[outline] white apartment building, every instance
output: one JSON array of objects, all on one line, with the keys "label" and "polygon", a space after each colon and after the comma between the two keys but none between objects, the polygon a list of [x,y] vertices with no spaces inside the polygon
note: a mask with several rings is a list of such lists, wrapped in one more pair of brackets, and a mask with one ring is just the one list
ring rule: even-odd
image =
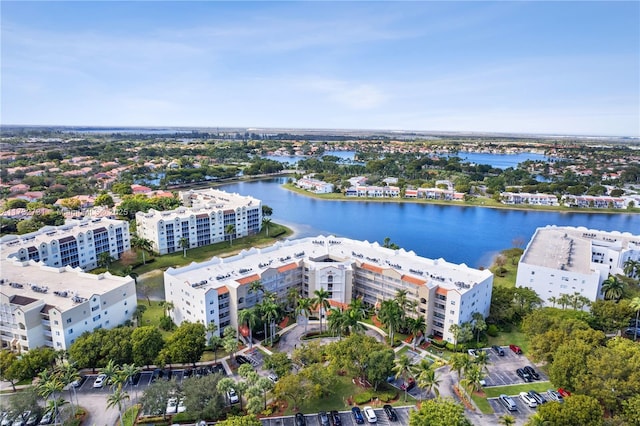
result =
[{"label": "white apartment building", "polygon": [[175,304],[171,314],[177,325],[186,320],[193,322],[215,323],[220,333],[227,326],[237,327],[238,311],[254,306],[259,300],[259,295],[248,291],[251,283],[259,281],[267,291],[276,293],[282,301],[290,288],[298,288],[302,297],[312,297],[315,290],[322,288],[329,292],[330,301],[334,304],[347,304],[355,297],[361,297],[366,304],[375,306],[384,300],[394,298],[398,290],[406,290],[408,300],[416,304],[418,314],[424,316],[428,326],[427,334],[442,337],[452,343],[453,337],[449,331],[450,325],[471,321],[474,311],[488,316],[491,299],[493,276],[489,270],[477,270],[467,266],[449,263],[442,259],[433,260],[421,257],[410,251],[386,249],[378,244],[330,236],[320,236],[293,240],[281,241],[268,248],[244,250],[236,256],[215,259],[175,269],[171,268],[164,273],[165,299]]},{"label": "white apartment building", "polygon": [[[256,234],[260,232],[262,225],[262,206],[261,201],[252,197],[211,189],[200,190],[181,191],[178,196],[186,206],[168,211],[159,211],[152,209],[148,213],[140,212],[136,214],[137,233],[140,237],[152,241],[153,251],[163,254],[171,253],[182,250],[181,239],[186,238],[189,244],[188,248],[204,246],[235,238]],[[227,233],[228,225],[234,225],[234,230],[232,234]]]},{"label": "white apartment building", "polygon": [[327,193],[332,193],[334,190],[334,185],[330,183],[307,177],[303,177],[305,178],[298,179],[295,183],[296,186],[305,190],[320,194]]},{"label": "white apartment building", "polygon": [[119,259],[122,253],[131,249],[130,244],[129,224],[125,221],[106,218],[96,218],[98,219],[67,220],[63,226],[46,226],[35,232],[22,235],[8,235],[0,238],[0,244],[4,257],[10,257],[22,261],[33,260],[54,267],[70,266],[90,270],[98,267],[98,258],[101,253],[108,252],[112,258]]},{"label": "white apartment building", "polygon": [[131,318],[137,306],[136,290],[134,280],[129,277],[119,277],[106,273],[98,275],[84,273],[80,268],[47,266],[32,260],[22,261],[15,259],[1,259],[0,290],[0,347],[20,352],[43,346],[51,347],[56,350],[66,350],[83,333],[87,331],[91,332],[99,328],[111,328],[119,325]]},{"label": "white apartment building", "polygon": [[552,194],[524,193],[503,192],[500,194],[503,204],[517,205],[526,204],[530,205],[553,206],[559,205],[556,196]]},{"label": "white apartment building", "polygon": [[521,287],[528,287],[536,291],[547,306],[553,305],[548,299],[552,297],[558,298],[565,294],[571,295],[578,293],[592,301],[603,298],[601,291],[602,282],[611,274],[623,274],[624,263],[630,259],[640,261],[640,236],[627,233],[599,231],[585,228],[547,226],[537,229],[527,246],[519,263],[516,286]]}]

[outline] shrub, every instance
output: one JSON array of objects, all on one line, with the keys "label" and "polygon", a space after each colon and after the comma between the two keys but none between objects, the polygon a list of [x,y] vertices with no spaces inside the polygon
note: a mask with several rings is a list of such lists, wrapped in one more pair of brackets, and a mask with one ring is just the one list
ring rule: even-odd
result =
[{"label": "shrub", "polygon": [[199,419],[192,414],[190,414],[186,411],[181,413],[175,414],[172,418],[172,422],[175,423],[180,423],[182,422],[187,423],[191,422],[192,423],[198,420]]},{"label": "shrub", "polygon": [[389,402],[398,398],[398,390],[396,389],[391,389],[389,390],[380,392],[379,390],[376,394],[376,395],[379,400],[383,402]]},{"label": "shrub", "polygon": [[489,336],[494,337],[498,336],[499,332],[499,331],[498,327],[494,324],[490,324],[492,325],[489,325],[486,332]]},{"label": "shrub", "polygon": [[354,401],[356,404],[361,405],[370,402],[372,398],[372,394],[371,391],[365,391],[361,393],[356,395],[355,394]]},{"label": "shrub", "polygon": [[164,317],[161,317],[159,322],[159,326],[162,330],[169,331],[173,330],[175,327],[175,325],[171,318],[167,316],[162,316]]}]

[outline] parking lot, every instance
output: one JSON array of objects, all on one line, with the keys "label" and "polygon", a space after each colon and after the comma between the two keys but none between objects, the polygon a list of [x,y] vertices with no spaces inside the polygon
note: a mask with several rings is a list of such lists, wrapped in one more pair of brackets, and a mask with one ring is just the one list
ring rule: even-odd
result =
[{"label": "parking lot", "polygon": [[[377,425],[391,425],[398,426],[400,425],[405,426],[409,424],[409,412],[416,408],[412,407],[394,407],[398,416],[398,421],[391,423],[381,407],[379,408],[374,408],[377,419]],[[294,416],[286,416],[284,417],[274,417],[261,419],[263,426],[295,426],[295,421]],[[351,411],[339,411],[340,417],[343,426],[357,426],[353,418]],[[305,414],[306,426],[320,426],[316,412],[313,414]]]},{"label": "parking lot", "polygon": [[487,366],[488,375],[484,378],[486,383],[485,387],[496,386],[500,386],[525,383],[516,373],[516,369],[528,366],[532,366],[541,378],[535,382],[542,381],[549,381],[548,377],[526,358],[525,354],[518,355],[511,351],[508,346],[503,347],[504,352],[504,356],[499,356],[493,349],[489,348],[482,349],[489,355],[489,363]]},{"label": "parking lot", "polygon": [[[527,405],[520,399],[519,395],[510,395],[517,407],[517,411],[508,411],[500,402],[497,398],[489,398],[487,399],[496,414],[496,415],[500,416],[504,414],[510,414],[515,417],[522,418],[527,418],[531,416],[536,410],[536,408],[531,408]],[[539,393],[549,401],[545,404],[554,404],[559,403],[551,401],[547,393],[548,392],[541,392]]]}]

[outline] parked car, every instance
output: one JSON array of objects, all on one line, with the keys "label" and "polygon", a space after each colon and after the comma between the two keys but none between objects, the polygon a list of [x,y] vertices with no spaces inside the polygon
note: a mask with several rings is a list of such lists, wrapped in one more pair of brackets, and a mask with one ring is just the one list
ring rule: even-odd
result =
[{"label": "parked car", "polygon": [[530,395],[526,392],[525,393],[524,391],[519,393],[520,398],[528,407],[532,408],[536,408],[538,404],[536,400]]},{"label": "parked car", "polygon": [[26,418],[26,421],[25,426],[33,426],[38,424],[38,422],[39,416],[37,412],[35,412]]},{"label": "parked car", "polygon": [[525,366],[524,369],[524,371],[528,373],[533,379],[538,380],[540,379],[540,377],[538,373],[530,366]]},{"label": "parked car", "polygon": [[625,332],[626,335],[633,336],[635,332],[636,337],[637,336],[640,337],[640,328],[635,328],[631,327],[626,329]]},{"label": "parked car", "polygon": [[411,390],[416,386],[415,379],[411,378],[409,378],[408,382],[403,383],[401,386],[401,390],[406,391],[408,391],[407,392]]},{"label": "parked car", "polygon": [[318,414],[318,421],[320,425],[321,426],[330,426],[330,423],[328,414],[324,411],[320,411]]},{"label": "parked car", "polygon": [[102,388],[104,385],[107,378],[108,377],[104,374],[99,374],[96,378],[96,379],[93,385],[94,388]]},{"label": "parked car", "polygon": [[505,354],[503,348],[497,345],[493,345],[492,348],[499,356],[504,356]]},{"label": "parked car", "polygon": [[273,383],[276,383],[279,379],[278,375],[272,372],[267,376]]},{"label": "parked car", "polygon": [[227,396],[229,400],[230,404],[234,404],[239,402],[239,397],[235,390],[232,388],[231,387],[227,393]]},{"label": "parked car", "polygon": [[517,411],[517,406],[515,402],[512,398],[505,394],[501,394],[498,399],[501,404],[509,411]]},{"label": "parked car", "polygon": [[562,388],[558,388],[557,390],[560,395],[564,398],[571,396],[571,393],[568,391]]},{"label": "parked car", "polygon": [[564,398],[563,397],[558,391],[551,389],[550,389],[546,391],[548,395],[550,400],[558,402],[564,402]]},{"label": "parked car", "polygon": [[520,347],[516,345],[512,344],[510,344],[509,347],[513,352],[519,355],[521,355],[523,353]]},{"label": "parked car", "polygon": [[330,418],[333,425],[334,426],[342,426],[340,415],[337,410],[334,410],[330,412]]},{"label": "parked car", "polygon": [[530,382],[533,380],[529,373],[527,373],[524,369],[520,368],[516,370],[516,372],[519,377],[526,382]]},{"label": "parked car", "polygon": [[476,358],[478,357],[478,354],[476,350],[474,349],[468,349],[468,354],[473,357]]},{"label": "parked car", "polygon": [[72,382],[71,385],[76,388],[80,388],[83,385],[87,378],[87,376],[80,376],[80,377]]},{"label": "parked car", "polygon": [[15,417],[13,413],[9,412],[7,412],[0,422],[0,425],[3,426],[10,426],[12,423]]},{"label": "parked car", "polygon": [[369,423],[376,423],[377,421],[377,417],[375,413],[375,412],[371,406],[365,406],[363,409],[364,414],[366,418]]},{"label": "parked car", "polygon": [[26,411],[21,414],[17,415],[13,421],[12,426],[25,426],[26,421],[29,416],[31,415],[31,411]]},{"label": "parked car", "polygon": [[166,410],[166,414],[173,414],[177,413],[177,411],[178,399],[174,397],[168,399],[167,404]]},{"label": "parked car", "polygon": [[359,407],[353,407],[351,411],[354,418],[355,423],[358,424],[364,424],[364,418],[362,413]]},{"label": "parked car", "polygon": [[390,421],[397,421],[398,419],[397,413],[393,406],[387,404],[383,406],[383,409],[387,417]]},{"label": "parked car", "polygon": [[47,410],[41,419],[39,423],[39,425],[47,425],[52,423],[57,415],[57,414],[58,413],[53,410]]},{"label": "parked car", "polygon": [[236,362],[241,365],[243,364],[250,363],[249,359],[246,357],[242,355],[237,355],[236,358]]},{"label": "parked car", "polygon": [[185,411],[186,411],[186,407],[184,404],[184,398],[180,398],[178,402],[177,409],[177,413],[181,413]]},{"label": "parked car", "polygon": [[546,398],[536,391],[532,390],[531,390],[527,393],[533,398],[534,398],[539,405],[543,404],[547,402]]},{"label": "parked car", "polygon": [[306,426],[306,421],[304,415],[301,413],[299,412],[295,414],[295,420],[296,426]]}]

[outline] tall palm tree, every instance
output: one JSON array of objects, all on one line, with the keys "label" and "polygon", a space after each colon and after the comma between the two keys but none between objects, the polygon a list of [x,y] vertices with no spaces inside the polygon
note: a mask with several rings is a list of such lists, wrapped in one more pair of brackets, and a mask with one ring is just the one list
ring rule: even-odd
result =
[{"label": "tall palm tree", "polygon": [[449,364],[452,370],[454,370],[457,372],[458,382],[461,378],[461,372],[466,369],[468,365],[472,362],[468,355],[465,353],[454,353],[449,360]]},{"label": "tall palm tree", "polygon": [[623,270],[626,275],[631,278],[640,277],[640,261],[636,261],[632,259],[629,259],[624,262],[623,266]]},{"label": "tall palm tree", "polygon": [[225,227],[225,234],[227,234],[229,236],[230,246],[232,245],[232,241],[236,230],[235,225],[231,224],[230,224]]},{"label": "tall palm tree", "polygon": [[36,388],[38,394],[46,400],[52,399],[54,412],[57,412],[59,404],[61,405],[58,399],[57,394],[62,392],[64,385],[57,376],[43,372],[39,375],[39,379],[40,379]]},{"label": "tall palm tree", "polygon": [[623,295],[625,290],[625,284],[617,277],[613,275],[609,275],[607,279],[603,281],[601,288],[601,292],[606,300],[610,300],[614,299],[618,302]]},{"label": "tall palm tree", "polygon": [[344,312],[344,322],[345,332],[349,334],[352,333],[362,333],[365,329],[361,322],[365,317],[365,310],[357,307],[350,304],[348,308]]},{"label": "tall palm tree", "polygon": [[410,332],[414,336],[413,343],[413,347],[415,351],[417,345],[418,339],[418,335],[422,335],[426,332],[427,326],[426,322],[423,316],[419,316],[415,318],[407,318],[407,326]]},{"label": "tall palm tree", "polygon": [[309,316],[310,316],[313,303],[310,298],[302,298],[298,300],[295,313],[298,318],[301,315],[305,317],[305,333],[307,332],[307,328]]},{"label": "tall palm tree", "polygon": [[411,371],[412,366],[411,361],[406,354],[402,354],[399,358],[396,358],[395,363],[393,369],[396,378],[402,376],[404,381],[405,387],[405,398],[404,400],[406,403],[408,391],[407,388],[408,378],[410,377]]},{"label": "tall palm tree", "polygon": [[320,333],[322,333],[322,320],[324,312],[328,310],[330,306],[329,299],[329,292],[326,290],[321,288],[314,291],[313,306],[314,309],[319,309],[320,329]]},{"label": "tall palm tree", "polygon": [[146,259],[145,254],[152,251],[152,243],[150,240],[140,237],[137,235],[133,235],[131,238],[131,247],[142,251],[143,264],[146,264]]},{"label": "tall palm tree", "polygon": [[297,303],[300,298],[300,293],[299,288],[295,287],[292,287],[287,290],[286,296],[287,304],[287,312],[292,312],[296,307]]},{"label": "tall palm tree", "polygon": [[551,304],[552,302],[552,306],[554,309],[557,302],[558,304],[558,298],[554,296],[552,296],[547,299]]},{"label": "tall palm tree", "polygon": [[476,332],[477,344],[479,344],[479,342],[480,334],[487,329],[487,325],[485,321],[484,316],[479,312],[475,312],[472,314],[473,324],[473,328]]},{"label": "tall palm tree", "polygon": [[112,360],[107,361],[107,365],[103,368],[99,370],[100,373],[105,375],[107,383],[112,383],[112,387],[114,386],[114,382],[119,371],[119,366]]},{"label": "tall palm tree", "polygon": [[72,363],[66,362],[60,362],[57,367],[57,372],[60,380],[64,386],[68,388],[72,409],[73,409],[73,405],[74,395],[76,398],[76,405],[78,405],[78,401],[76,391],[76,387],[72,385],[68,386],[75,381],[80,378],[76,365]]},{"label": "tall palm tree", "polygon": [[454,353],[457,352],[457,344],[460,336],[461,330],[461,326],[458,324],[454,323],[452,324],[451,324],[449,328],[449,332],[453,335],[454,339]]},{"label": "tall palm tree", "polygon": [[560,306],[561,306],[563,310],[567,307],[566,306],[570,304],[571,300],[569,295],[567,294],[561,294],[557,301]]},{"label": "tall palm tree", "polygon": [[186,251],[188,247],[189,249],[189,239],[185,237],[181,237],[179,241],[179,245],[183,250],[183,257],[187,258],[186,257]]},{"label": "tall palm tree", "polygon": [[327,328],[333,335],[337,335],[341,338],[345,332],[346,322],[346,317],[345,312],[341,309],[337,307],[333,307],[328,311],[327,322]]},{"label": "tall palm tree", "polygon": [[[121,368],[121,372],[125,379],[125,383],[129,385],[130,388],[133,388],[133,378],[141,369],[134,364],[125,364],[127,363],[123,364]],[[137,398],[137,388],[136,390],[136,400]]]},{"label": "tall palm tree", "polygon": [[269,334],[270,338],[270,344],[273,345],[273,338],[275,326],[275,321],[278,317],[279,313],[279,308],[277,304],[268,300],[266,298],[261,306],[262,320],[269,324],[270,332]]},{"label": "tall palm tree", "polygon": [[381,322],[389,329],[389,336],[392,346],[394,342],[394,334],[399,328],[402,321],[402,310],[397,300],[389,299],[391,300],[384,300],[381,304],[380,308],[378,312],[378,317]]},{"label": "tall palm tree", "polygon": [[120,424],[124,425],[123,421],[122,412],[122,403],[129,399],[129,396],[127,392],[122,390],[122,384],[119,384],[113,392],[107,399],[107,408],[117,407],[119,414],[120,420]]},{"label": "tall palm tree", "polygon": [[134,318],[136,318],[136,325],[139,326],[142,324],[142,319],[147,309],[147,306],[143,304],[138,304],[134,312]]},{"label": "tall palm tree", "polygon": [[[640,297],[635,297],[630,300],[629,305],[632,309],[636,311],[636,328],[638,327],[638,323],[640,315]],[[634,341],[636,341],[639,334],[635,333],[634,336]]]},{"label": "tall palm tree", "polygon": [[472,360],[473,364],[478,365],[481,369],[485,369],[487,366],[489,362],[489,357],[488,352],[481,350],[480,350],[476,352],[476,357]]},{"label": "tall palm tree", "polygon": [[484,375],[480,366],[473,364],[465,370],[465,378],[460,381],[460,384],[470,392],[477,391],[481,390],[481,381]]},{"label": "tall palm tree", "polygon": [[402,311],[402,320],[404,321],[406,315],[405,314],[407,310],[408,299],[407,298],[408,291],[402,289],[397,291],[394,299],[396,300],[400,307]]},{"label": "tall palm tree", "polygon": [[432,391],[437,398],[439,395],[439,389],[440,381],[436,373],[433,363],[423,358],[417,365],[413,366],[413,371],[416,376],[416,385],[422,389],[425,389],[428,393]]},{"label": "tall palm tree", "polygon": [[255,307],[247,309],[241,309],[238,313],[238,322],[246,324],[249,330],[249,343],[251,349],[253,342],[252,333],[252,329],[257,325],[259,318],[259,314],[256,308]]},{"label": "tall palm tree", "polygon": [[269,226],[271,223],[271,218],[267,217],[263,217],[262,220],[262,225],[265,229],[267,238],[269,235]]}]

